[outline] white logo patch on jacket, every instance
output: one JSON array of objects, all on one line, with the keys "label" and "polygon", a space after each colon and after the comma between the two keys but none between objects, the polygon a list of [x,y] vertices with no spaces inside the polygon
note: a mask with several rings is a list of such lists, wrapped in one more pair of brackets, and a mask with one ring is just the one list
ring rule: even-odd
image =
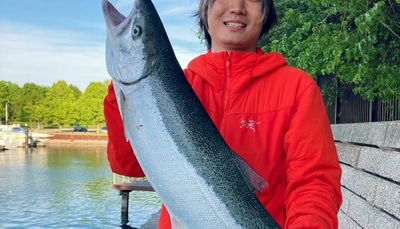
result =
[{"label": "white logo patch on jacket", "polygon": [[256,125],[259,125],[261,122],[255,120],[249,119],[250,120],[241,119],[240,122],[240,128],[245,128],[249,129],[253,132],[256,132]]}]

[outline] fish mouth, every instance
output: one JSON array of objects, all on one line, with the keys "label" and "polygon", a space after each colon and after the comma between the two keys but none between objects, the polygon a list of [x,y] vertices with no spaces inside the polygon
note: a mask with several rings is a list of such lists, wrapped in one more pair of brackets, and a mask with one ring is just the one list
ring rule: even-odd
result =
[{"label": "fish mouth", "polygon": [[132,19],[135,13],[137,8],[136,6],[137,0],[135,2],[135,4],[128,16],[125,16],[118,11],[109,1],[110,0],[102,0],[102,8],[106,23],[107,23],[108,27],[112,28],[118,31],[129,25],[130,20]]},{"label": "fish mouth", "polygon": [[247,27],[247,24],[243,23],[244,22],[234,21],[225,21],[222,23],[226,26],[231,27],[242,29],[243,29]]},{"label": "fish mouth", "polygon": [[123,22],[126,18],[126,17],[119,12],[108,0],[103,0],[102,2],[102,6],[103,12],[106,18],[106,22],[113,26],[113,27],[117,26]]}]

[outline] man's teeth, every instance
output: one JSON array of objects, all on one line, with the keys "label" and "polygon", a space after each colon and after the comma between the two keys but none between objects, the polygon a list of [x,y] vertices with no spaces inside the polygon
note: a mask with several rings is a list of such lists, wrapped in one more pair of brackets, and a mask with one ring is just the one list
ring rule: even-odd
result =
[{"label": "man's teeth", "polygon": [[225,22],[224,24],[228,26],[239,28],[244,28],[247,26],[245,24],[232,22]]}]

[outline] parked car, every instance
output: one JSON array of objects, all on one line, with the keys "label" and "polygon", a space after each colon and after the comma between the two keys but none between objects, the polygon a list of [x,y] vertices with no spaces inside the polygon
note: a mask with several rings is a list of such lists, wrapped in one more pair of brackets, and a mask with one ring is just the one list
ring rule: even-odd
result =
[{"label": "parked car", "polygon": [[25,133],[25,129],[21,127],[17,126],[13,127],[12,126],[11,132],[18,133]]},{"label": "parked car", "polygon": [[87,132],[87,128],[86,127],[82,127],[78,124],[75,124],[73,130],[75,132]]},{"label": "parked car", "polygon": [[106,126],[105,126],[101,128],[100,131],[100,132],[105,133],[109,132],[108,131]]}]

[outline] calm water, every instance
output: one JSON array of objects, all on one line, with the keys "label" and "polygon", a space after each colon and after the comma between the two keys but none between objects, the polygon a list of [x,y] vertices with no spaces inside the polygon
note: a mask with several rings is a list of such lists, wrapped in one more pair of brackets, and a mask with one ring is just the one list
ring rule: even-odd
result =
[{"label": "calm water", "polygon": [[[118,228],[120,221],[120,197],[117,191],[112,189],[112,175],[109,168],[104,147],[50,147],[34,149],[31,153],[25,153],[23,149],[0,152],[0,228],[84,228]],[[130,197],[129,215],[130,225],[136,227],[142,224],[154,213],[160,208],[160,201],[154,193],[144,192],[131,192]]]}]

